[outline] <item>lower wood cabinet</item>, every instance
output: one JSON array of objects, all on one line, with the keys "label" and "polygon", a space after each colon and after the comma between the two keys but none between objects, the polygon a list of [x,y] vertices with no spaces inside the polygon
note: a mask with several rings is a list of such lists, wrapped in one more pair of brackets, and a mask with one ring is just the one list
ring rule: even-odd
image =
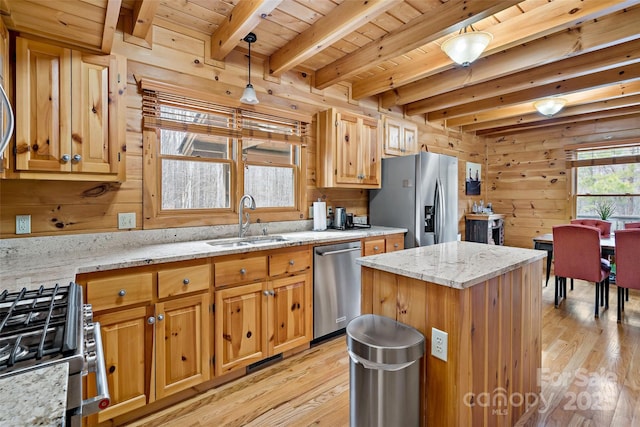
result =
[{"label": "lower wood cabinet", "polygon": [[301,274],[227,288],[215,291],[215,332],[214,337],[216,375],[221,375],[236,369],[244,367],[263,359],[309,343],[312,338],[312,275],[309,270]]},{"label": "lower wood cabinet", "polygon": [[363,246],[363,256],[373,255],[387,252],[391,252],[404,249],[404,234],[393,234],[395,235],[382,236],[366,239]]},{"label": "lower wood cabinet", "polygon": [[[142,407],[149,403],[204,382],[210,379],[212,360],[211,354],[210,265],[206,263],[185,262],[172,265],[171,269],[157,271],[146,268],[142,271],[103,273],[81,277],[77,280],[86,288],[87,302],[94,305],[94,321],[100,322],[108,384],[111,397],[111,406],[88,419],[90,425],[103,422]],[[96,394],[92,381],[87,381],[88,397]],[[179,294],[174,298],[157,298],[152,295],[168,295]],[[174,283],[179,283],[184,287],[192,286],[191,291],[180,288]],[[153,293],[152,288],[156,283],[159,291]]]}]

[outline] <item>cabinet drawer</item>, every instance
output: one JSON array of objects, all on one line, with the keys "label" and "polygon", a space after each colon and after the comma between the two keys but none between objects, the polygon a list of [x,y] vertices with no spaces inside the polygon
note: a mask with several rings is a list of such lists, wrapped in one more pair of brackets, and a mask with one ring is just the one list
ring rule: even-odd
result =
[{"label": "cabinet drawer", "polygon": [[311,253],[308,247],[304,247],[303,249],[298,249],[294,251],[290,251],[279,253],[275,253],[269,256],[269,276],[278,276],[284,274],[297,272],[309,269],[311,268]]},{"label": "cabinet drawer", "polygon": [[365,241],[364,246],[364,256],[373,255],[385,252],[385,238],[380,239],[372,240]]},{"label": "cabinet drawer", "polygon": [[190,293],[190,292],[203,291],[209,289],[210,277],[210,265],[201,265],[181,267],[158,271],[158,297],[163,298]]},{"label": "cabinet drawer", "polygon": [[218,287],[239,283],[251,281],[261,280],[267,277],[267,256],[258,256],[239,259],[234,259],[216,262],[214,270],[215,286]]},{"label": "cabinet drawer", "polygon": [[152,300],[153,272],[146,272],[144,273],[131,274],[88,280],[86,285],[87,297],[87,302],[93,305],[93,312],[150,301]]},{"label": "cabinet drawer", "polygon": [[391,236],[386,237],[386,252],[391,252],[401,250],[405,249],[404,248],[404,236],[402,235],[395,235]]}]

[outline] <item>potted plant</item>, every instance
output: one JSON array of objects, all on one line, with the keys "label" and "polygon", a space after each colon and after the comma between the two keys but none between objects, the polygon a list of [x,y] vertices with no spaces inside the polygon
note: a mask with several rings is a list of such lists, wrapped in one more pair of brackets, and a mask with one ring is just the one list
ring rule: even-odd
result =
[{"label": "potted plant", "polygon": [[615,205],[612,201],[608,200],[598,200],[595,204],[595,212],[599,215],[600,219],[605,220],[612,216],[615,210]]}]

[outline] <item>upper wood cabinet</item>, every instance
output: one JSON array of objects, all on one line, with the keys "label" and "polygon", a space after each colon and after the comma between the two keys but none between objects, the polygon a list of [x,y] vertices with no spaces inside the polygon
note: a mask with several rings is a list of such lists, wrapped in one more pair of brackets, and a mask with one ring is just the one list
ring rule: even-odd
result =
[{"label": "upper wood cabinet", "polygon": [[318,187],[366,188],[380,188],[381,182],[381,134],[382,128],[379,120],[369,117],[341,111],[332,108],[317,114],[317,144],[318,150],[316,171]]},{"label": "upper wood cabinet", "polygon": [[386,117],[384,121],[384,151],[385,155],[390,155],[399,156],[418,153],[417,134],[417,125],[408,121],[398,120]]},{"label": "upper wood cabinet", "polygon": [[21,94],[16,100],[16,124],[15,177],[38,179],[103,181],[123,181],[125,172],[124,150],[125,144],[125,128],[126,60],[116,55],[90,55],[68,49],[18,37],[16,41],[16,92]]},{"label": "upper wood cabinet", "polygon": [[[2,20],[0,20],[0,84],[11,101],[12,98],[11,91],[10,69],[9,44],[9,34]],[[5,171],[9,169],[9,157],[11,144],[9,144],[5,150],[4,154],[0,162],[0,177],[4,177]],[[0,121],[4,127],[7,123],[7,110],[2,108]],[[0,132],[4,132],[4,128],[0,130],[0,131]]]}]

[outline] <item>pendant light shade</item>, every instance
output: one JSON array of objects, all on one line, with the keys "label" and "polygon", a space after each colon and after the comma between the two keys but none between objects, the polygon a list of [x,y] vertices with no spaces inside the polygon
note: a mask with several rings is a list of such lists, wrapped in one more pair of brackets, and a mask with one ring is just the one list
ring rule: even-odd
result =
[{"label": "pendant light shade", "polygon": [[466,28],[459,34],[442,42],[441,48],[453,61],[465,67],[467,67],[479,57],[493,38],[493,34],[482,31],[474,31],[472,26],[469,33]]},{"label": "pendant light shade", "polygon": [[550,117],[559,112],[566,104],[567,100],[560,98],[547,98],[534,102],[534,106],[538,112],[546,116]]},{"label": "pendant light shade", "polygon": [[247,42],[249,47],[248,64],[248,83],[244,91],[240,101],[245,104],[258,104],[259,102],[254,88],[251,83],[251,44],[257,40],[257,37],[254,33],[250,32],[243,40]]}]

